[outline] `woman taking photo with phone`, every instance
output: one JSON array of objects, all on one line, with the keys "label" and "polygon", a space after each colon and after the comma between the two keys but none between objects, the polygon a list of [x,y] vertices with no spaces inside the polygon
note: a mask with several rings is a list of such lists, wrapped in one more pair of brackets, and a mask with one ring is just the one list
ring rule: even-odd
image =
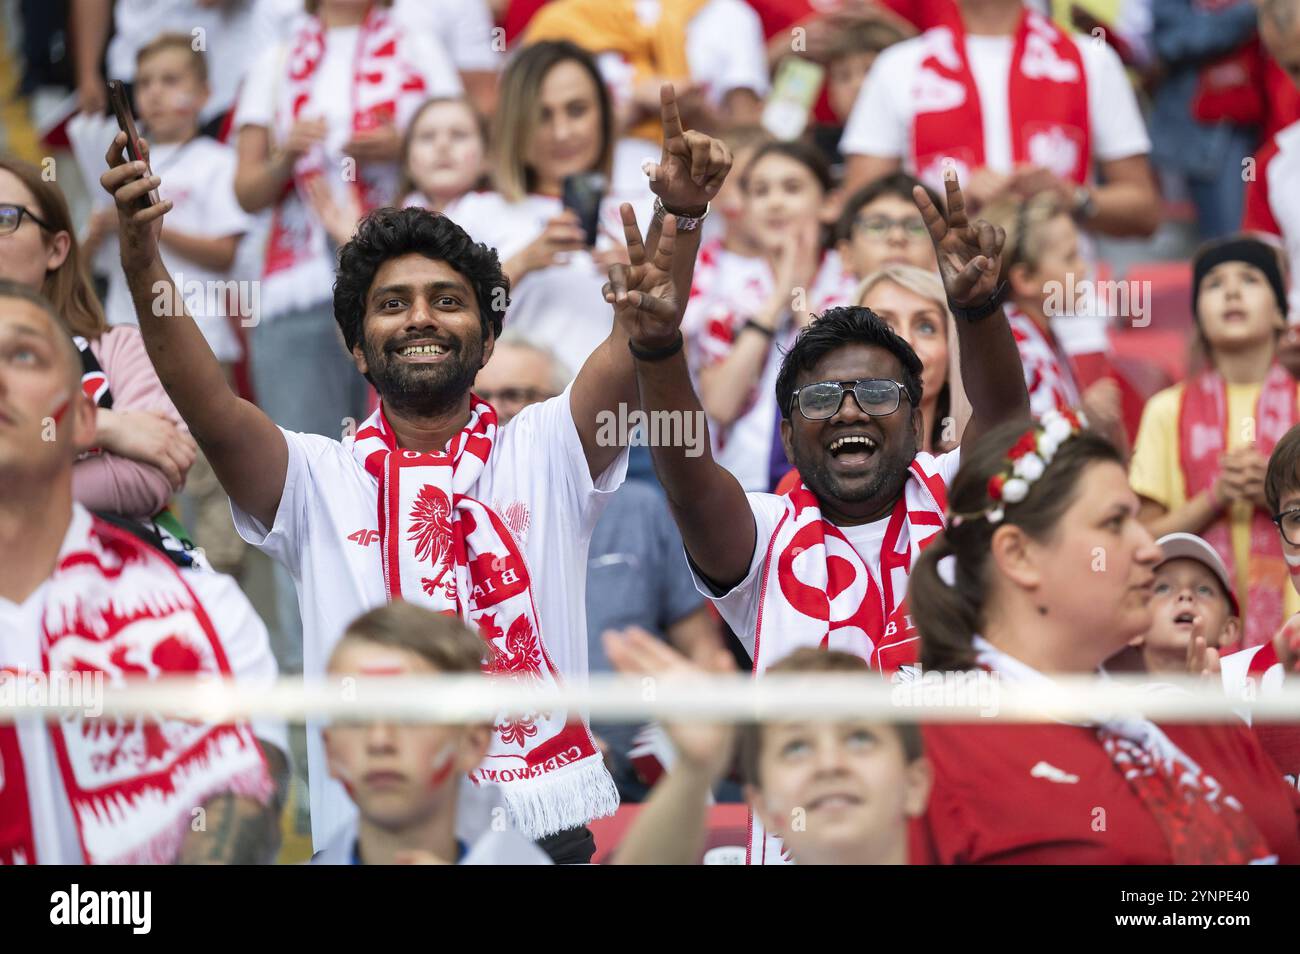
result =
[{"label": "woman taking photo with phone", "polygon": [[[619,204],[630,201],[643,228],[649,227],[653,197],[648,187],[632,195],[608,194],[615,135],[614,116],[609,95],[591,55],[567,41],[549,41],[528,45],[515,54],[502,76],[498,108],[492,130],[494,191],[470,193],[445,211],[476,240],[496,249],[511,283],[511,301],[506,317],[507,327],[552,348],[566,366],[577,370],[610,330],[611,315],[602,295],[608,265],[621,253]],[[585,213],[599,223],[594,245],[581,224]],[[565,208],[566,180],[570,202],[580,208]]]},{"label": "woman taking photo with phone", "polygon": [[[1079,428],[1072,412],[1050,411],[1036,424],[1010,422],[980,438],[969,450],[949,491],[948,527],[930,542],[910,577],[908,598],[922,641],[922,666],[928,670],[986,670],[1003,684],[1050,688],[1054,676],[1086,676],[1150,627],[1154,569],[1164,556],[1138,518],[1140,501],[1129,485],[1121,454],[1104,438]],[[1294,793],[1244,724],[1158,725],[1139,717],[1098,715],[1040,724],[926,725],[923,742],[936,774],[917,859],[940,863],[1189,864],[1300,861]]]}]

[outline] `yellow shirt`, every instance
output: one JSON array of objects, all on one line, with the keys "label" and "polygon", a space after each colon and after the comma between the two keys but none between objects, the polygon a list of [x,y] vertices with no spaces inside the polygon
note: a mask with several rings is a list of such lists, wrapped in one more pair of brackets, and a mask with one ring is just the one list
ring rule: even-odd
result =
[{"label": "yellow shirt", "polygon": [[[1187,499],[1184,475],[1181,468],[1178,420],[1183,387],[1180,383],[1158,393],[1149,400],[1144,409],[1130,464],[1130,483],[1136,493],[1157,503],[1172,511],[1185,504]],[[1248,443],[1255,432],[1254,413],[1263,384],[1231,385],[1227,386],[1228,409],[1227,448],[1231,450]],[[1241,502],[1231,505],[1231,535],[1236,574],[1236,591],[1244,615],[1247,611],[1246,602],[1251,521],[1254,507]],[[1293,585],[1284,588],[1284,610],[1287,617],[1300,611],[1300,596]]]}]

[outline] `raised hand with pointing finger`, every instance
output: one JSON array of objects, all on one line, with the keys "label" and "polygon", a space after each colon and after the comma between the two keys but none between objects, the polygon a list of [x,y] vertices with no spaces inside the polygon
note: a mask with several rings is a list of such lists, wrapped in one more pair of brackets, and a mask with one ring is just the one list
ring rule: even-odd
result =
[{"label": "raised hand with pointing finger", "polygon": [[661,86],[660,95],[663,147],[659,163],[647,162],[646,167],[650,187],[669,213],[694,217],[703,215],[707,205],[716,195],[731,167],[732,159],[730,152],[724,143],[696,130],[683,130],[673,85],[667,82]]}]

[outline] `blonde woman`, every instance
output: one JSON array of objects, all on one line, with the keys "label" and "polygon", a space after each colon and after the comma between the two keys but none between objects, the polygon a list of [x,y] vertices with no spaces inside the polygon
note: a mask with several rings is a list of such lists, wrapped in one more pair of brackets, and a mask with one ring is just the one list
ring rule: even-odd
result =
[{"label": "blonde woman", "polygon": [[614,117],[609,95],[592,56],[568,41],[548,41],[525,46],[513,57],[502,76],[499,103],[492,130],[494,191],[470,193],[446,209],[446,214],[478,241],[496,249],[511,283],[511,300],[506,317],[507,326],[534,340],[547,343],[567,367],[579,369],[591,352],[609,334],[611,317],[602,293],[608,263],[620,252],[613,237],[623,235],[618,209],[621,202],[632,202],[640,222],[650,221],[652,197],[647,186],[634,194],[607,194],[600,208],[601,234],[594,249],[588,249],[578,217],[563,206],[564,180],[574,174],[597,173],[610,183],[614,138]]},{"label": "blonde woman", "polygon": [[869,308],[910,345],[922,362],[922,450],[936,455],[956,448],[972,411],[961,384],[956,327],[947,307],[943,285],[937,273],[908,265],[889,265],[870,274],[859,284],[854,299],[856,304]]}]

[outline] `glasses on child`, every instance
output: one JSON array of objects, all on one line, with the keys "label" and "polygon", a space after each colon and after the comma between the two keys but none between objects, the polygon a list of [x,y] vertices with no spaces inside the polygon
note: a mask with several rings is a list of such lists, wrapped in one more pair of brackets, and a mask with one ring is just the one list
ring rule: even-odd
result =
[{"label": "glasses on child", "polygon": [[807,420],[826,420],[836,415],[841,406],[845,392],[852,391],[861,410],[871,416],[887,416],[898,409],[904,389],[898,382],[888,379],[862,379],[855,381],[828,381],[811,384],[794,390],[792,397],[796,399],[799,411]]},{"label": "glasses on child", "polygon": [[859,231],[872,240],[884,240],[894,228],[901,228],[908,240],[920,240],[928,237],[928,230],[923,220],[919,217],[911,217],[903,219],[895,219],[882,215],[873,215],[857,219],[856,224]]},{"label": "glasses on child", "polygon": [[1286,543],[1293,546],[1300,546],[1300,508],[1277,513],[1272,518]]},{"label": "glasses on child", "polygon": [[13,204],[0,204],[0,236],[15,232],[19,227],[24,215],[28,217],[39,226],[49,231],[54,231],[50,226],[24,206]]}]

